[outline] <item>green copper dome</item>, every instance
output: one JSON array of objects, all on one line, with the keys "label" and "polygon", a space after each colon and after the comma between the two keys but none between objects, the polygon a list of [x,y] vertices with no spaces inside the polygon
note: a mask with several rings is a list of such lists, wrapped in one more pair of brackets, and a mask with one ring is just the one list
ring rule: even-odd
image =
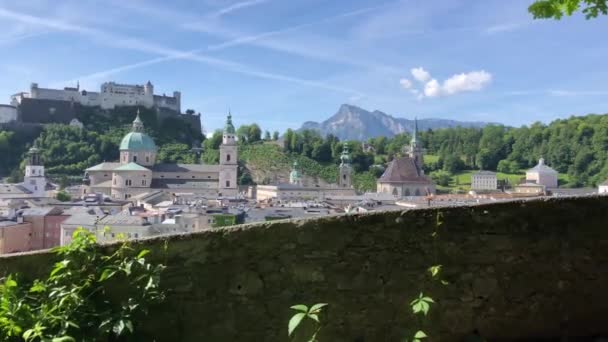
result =
[{"label": "green copper dome", "polygon": [[126,135],[122,140],[120,146],[121,151],[125,150],[136,151],[156,151],[157,148],[152,138],[147,135],[144,131],[143,121],[141,120],[138,108],[137,115],[132,126],[132,131]]},{"label": "green copper dome", "polygon": [[230,111],[227,117],[226,125],[224,131],[225,133],[234,134],[235,134],[235,128],[232,122],[232,117]]},{"label": "green copper dome", "polygon": [[122,140],[120,146],[121,151],[125,150],[138,151],[156,151],[157,148],[152,138],[147,135],[147,134],[139,132],[129,132]]},{"label": "green copper dome", "polygon": [[351,160],[349,152],[348,145],[345,141],[343,145],[343,150],[341,156],[340,155],[341,164],[340,164],[341,166],[345,165],[350,164]]}]

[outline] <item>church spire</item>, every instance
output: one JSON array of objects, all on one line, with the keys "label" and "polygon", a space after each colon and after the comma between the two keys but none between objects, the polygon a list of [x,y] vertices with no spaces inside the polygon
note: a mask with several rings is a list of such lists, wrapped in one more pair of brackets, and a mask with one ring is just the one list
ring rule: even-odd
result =
[{"label": "church spire", "polygon": [[418,140],[418,136],[417,138],[418,132],[418,128],[417,117],[415,117],[415,123],[413,132],[411,140],[411,144],[414,145],[416,145]]},{"label": "church spire", "polygon": [[348,143],[344,141],[343,145],[343,149],[342,153],[340,157],[341,162],[340,166],[350,165],[350,160],[351,162],[349,151]]},{"label": "church spire", "polygon": [[144,130],[144,126],[143,122],[140,117],[140,111],[138,107],[136,117],[133,122],[132,125],[132,132],[143,132]]},{"label": "church spire", "polygon": [[229,110],[224,131],[226,133],[234,134],[235,133],[235,129],[233,124],[232,121],[232,116],[230,110]]}]

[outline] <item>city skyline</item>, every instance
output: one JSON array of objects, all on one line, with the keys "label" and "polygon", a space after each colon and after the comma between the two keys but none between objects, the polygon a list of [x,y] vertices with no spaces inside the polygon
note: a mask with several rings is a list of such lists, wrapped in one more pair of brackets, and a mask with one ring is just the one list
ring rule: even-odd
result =
[{"label": "city skyline", "polygon": [[606,112],[608,89],[603,83],[608,73],[595,67],[608,57],[608,49],[600,43],[608,31],[605,18],[587,21],[579,15],[563,22],[533,21],[526,8],[532,1],[474,3],[454,0],[421,4],[410,1],[354,1],[326,4],[318,0],[285,2],[274,0],[224,1],[210,0],[199,3],[178,1],[170,5],[159,1],[110,1],[105,5],[89,2],[64,1],[53,5],[35,1],[15,3],[0,0],[0,20],[6,28],[0,35],[0,45],[5,50],[0,63],[4,76],[0,81],[0,103],[8,103],[10,94],[27,90],[32,81],[46,87],[74,86],[78,81],[83,89],[96,90],[105,81],[142,84],[151,79],[160,94],[180,90],[183,95],[183,110],[190,108],[202,113],[203,124],[208,131],[221,127],[225,113],[231,108],[237,125],[256,122],[269,131],[297,128],[306,120],[322,121],[334,114],[341,103],[349,103],[370,110],[377,109],[397,117],[440,118],[468,121],[491,121],[516,126],[575,115]]}]

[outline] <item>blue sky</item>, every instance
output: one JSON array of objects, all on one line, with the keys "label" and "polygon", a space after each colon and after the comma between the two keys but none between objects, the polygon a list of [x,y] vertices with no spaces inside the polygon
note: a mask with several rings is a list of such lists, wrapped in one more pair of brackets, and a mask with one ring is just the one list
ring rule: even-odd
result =
[{"label": "blue sky", "polygon": [[11,94],[28,89],[30,82],[38,82],[41,87],[74,86],[77,80],[84,89],[97,90],[103,81],[142,84],[151,79],[157,93],[182,91],[183,107],[202,112],[204,128],[209,131],[222,126],[226,110],[231,109],[237,125],[254,122],[271,131],[298,127],[306,120],[323,120],[335,113],[341,103],[349,103],[371,110],[378,109],[399,117],[429,117],[500,122],[513,126],[581,114],[608,112],[608,17],[587,21],[580,16],[557,21],[533,21],[526,10],[532,0],[335,0],[201,0],[197,1],[83,0],[50,1],[36,0],[0,0],[0,103],[8,103]]}]

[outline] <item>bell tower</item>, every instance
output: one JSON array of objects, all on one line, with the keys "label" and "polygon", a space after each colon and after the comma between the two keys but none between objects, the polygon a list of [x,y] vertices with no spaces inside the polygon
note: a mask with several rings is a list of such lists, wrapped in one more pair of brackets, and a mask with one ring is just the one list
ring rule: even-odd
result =
[{"label": "bell tower", "polygon": [[222,143],[220,146],[220,161],[219,188],[222,195],[236,195],[238,191],[237,177],[238,163],[238,150],[236,140],[236,132],[232,120],[231,112],[229,111],[227,118],[225,127],[223,132]]},{"label": "bell tower", "polygon": [[415,118],[415,124],[411,139],[410,144],[408,151],[409,157],[414,160],[419,170],[422,170],[423,166],[423,154],[422,147],[418,139],[418,129],[417,118]]},{"label": "bell tower", "polygon": [[46,187],[47,181],[45,175],[45,169],[42,163],[41,154],[39,149],[34,146],[28,151],[27,156],[27,163],[25,169],[25,175],[24,179],[23,186],[27,189],[36,197],[45,197],[46,193]]},{"label": "bell tower", "polygon": [[352,187],[352,171],[351,160],[348,145],[345,141],[343,145],[343,150],[340,158],[341,162],[339,166],[339,176],[338,183],[339,187],[349,188]]}]

